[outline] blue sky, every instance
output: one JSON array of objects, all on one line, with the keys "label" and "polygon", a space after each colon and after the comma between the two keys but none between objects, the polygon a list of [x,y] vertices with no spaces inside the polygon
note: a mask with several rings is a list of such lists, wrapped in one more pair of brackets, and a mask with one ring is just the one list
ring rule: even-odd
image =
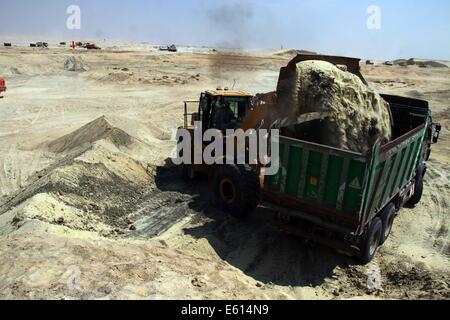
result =
[{"label": "blue sky", "polygon": [[[315,50],[323,53],[383,59],[402,57],[412,57],[450,60],[450,1],[443,0],[277,0],[129,0],[0,0],[0,35],[44,35],[61,37],[65,40],[81,38],[101,38],[166,43],[234,47],[265,48],[293,48]],[[82,13],[81,30],[75,31],[66,29],[66,8],[73,3],[79,5]],[[381,30],[369,30],[365,24],[368,18],[367,9],[369,5],[378,5],[381,10]]]}]

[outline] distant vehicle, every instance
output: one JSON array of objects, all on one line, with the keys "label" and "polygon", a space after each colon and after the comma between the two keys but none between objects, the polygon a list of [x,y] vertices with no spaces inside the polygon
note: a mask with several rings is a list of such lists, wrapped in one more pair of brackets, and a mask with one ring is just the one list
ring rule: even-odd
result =
[{"label": "distant vehicle", "polygon": [[383,63],[385,64],[383,65],[390,66],[394,66],[394,63],[391,61],[387,61]]},{"label": "distant vehicle", "polygon": [[176,46],[175,45],[172,45],[168,46],[161,46],[160,45],[159,50],[162,51],[177,52],[178,51]]},{"label": "distant vehicle", "polygon": [[76,46],[79,47],[83,47],[83,43],[81,42],[76,42]]},{"label": "distant vehicle", "polygon": [[36,47],[42,48],[46,48],[48,47],[48,43],[46,42],[37,42],[36,45]]},{"label": "distant vehicle", "polygon": [[62,46],[66,46],[66,42],[60,42],[59,45]]},{"label": "distant vehicle", "polygon": [[13,45],[10,43],[4,43],[4,47],[10,47]]},{"label": "distant vehicle", "polygon": [[3,98],[2,93],[3,92],[5,92],[7,88],[6,87],[6,83],[4,78],[2,77],[0,77],[0,98]]},{"label": "distant vehicle", "polygon": [[90,43],[86,43],[84,46],[86,49],[91,50],[100,50],[102,49],[95,44]]},{"label": "distant vehicle", "polygon": [[178,50],[176,46],[174,45],[172,45],[168,47],[168,51],[171,52],[177,52]]},{"label": "distant vehicle", "polygon": [[374,65],[375,63],[371,60],[366,60],[366,65]]},{"label": "distant vehicle", "polygon": [[36,47],[36,44],[34,43],[30,43],[30,47]]}]

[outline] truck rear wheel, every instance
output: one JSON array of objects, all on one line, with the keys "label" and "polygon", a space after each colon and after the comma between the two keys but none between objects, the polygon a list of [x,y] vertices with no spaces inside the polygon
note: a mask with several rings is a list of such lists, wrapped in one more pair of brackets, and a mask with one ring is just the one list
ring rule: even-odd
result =
[{"label": "truck rear wheel", "polygon": [[389,237],[392,230],[393,224],[395,217],[396,209],[394,204],[390,203],[385,208],[380,215],[380,220],[381,218],[383,228],[380,243],[380,245],[383,245]]},{"label": "truck rear wheel", "polygon": [[367,264],[371,262],[376,254],[377,251],[380,244],[380,239],[381,241],[383,231],[383,227],[382,222],[380,218],[374,218],[370,225],[370,226],[365,235],[363,235],[362,240],[360,244],[360,259],[363,264]]},{"label": "truck rear wheel", "polygon": [[414,193],[410,200],[409,199],[408,204],[414,206],[418,204],[421,200],[423,193],[423,188],[424,184],[423,179],[424,179],[423,174],[422,172],[418,172],[415,183],[414,188]]},{"label": "truck rear wheel", "polygon": [[216,168],[212,180],[215,202],[226,212],[237,218],[244,218],[256,209],[261,200],[261,189],[259,180],[259,176],[249,165],[221,165]]}]

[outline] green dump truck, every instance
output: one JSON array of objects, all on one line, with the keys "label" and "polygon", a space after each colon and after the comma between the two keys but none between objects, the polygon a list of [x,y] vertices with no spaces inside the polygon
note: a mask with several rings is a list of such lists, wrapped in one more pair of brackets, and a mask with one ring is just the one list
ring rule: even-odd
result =
[{"label": "green dump truck", "polygon": [[266,177],[264,187],[265,202],[277,211],[281,229],[288,233],[308,238],[335,248],[340,251],[361,257],[362,263],[368,263],[373,259],[378,247],[386,241],[392,229],[394,219],[399,209],[406,204],[415,205],[421,200],[423,189],[423,179],[426,172],[426,162],[429,158],[431,144],[437,142],[441,126],[433,123],[427,101],[387,95],[382,96],[390,104],[394,125],[394,139],[386,145],[375,145],[371,153],[366,155],[281,136],[280,142],[280,169],[276,175]]}]

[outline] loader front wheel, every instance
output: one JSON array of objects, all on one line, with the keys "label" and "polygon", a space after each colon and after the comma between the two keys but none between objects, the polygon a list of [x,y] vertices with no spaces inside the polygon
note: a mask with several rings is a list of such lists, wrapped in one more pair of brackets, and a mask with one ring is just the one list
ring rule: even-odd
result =
[{"label": "loader front wheel", "polygon": [[212,180],[215,203],[219,205],[224,211],[237,218],[243,218],[247,216],[256,209],[261,200],[261,189],[259,181],[259,174],[247,165],[220,165],[215,169]]}]

